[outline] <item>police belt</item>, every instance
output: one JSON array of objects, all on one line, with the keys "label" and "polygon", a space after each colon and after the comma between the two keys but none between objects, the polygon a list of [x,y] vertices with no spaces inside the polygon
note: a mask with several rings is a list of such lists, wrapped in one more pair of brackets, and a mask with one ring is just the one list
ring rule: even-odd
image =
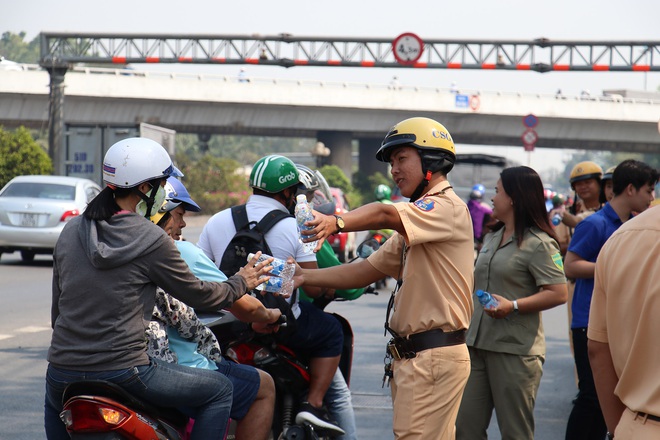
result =
[{"label": "police belt", "polygon": [[410,359],[416,357],[417,353],[429,349],[446,346],[458,345],[466,342],[466,329],[449,332],[445,332],[440,329],[435,329],[411,335],[406,338],[402,337],[395,337],[391,339],[387,346],[388,351],[394,359],[399,360],[403,358]]}]

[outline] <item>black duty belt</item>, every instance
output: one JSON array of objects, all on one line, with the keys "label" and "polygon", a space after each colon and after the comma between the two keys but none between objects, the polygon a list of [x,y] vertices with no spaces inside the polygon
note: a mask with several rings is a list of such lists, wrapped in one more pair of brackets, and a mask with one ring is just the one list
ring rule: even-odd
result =
[{"label": "black duty belt", "polygon": [[636,417],[642,418],[646,420],[646,419],[658,422],[660,422],[660,417],[658,416],[653,415],[641,412],[636,412]]},{"label": "black duty belt", "polygon": [[449,332],[445,332],[440,329],[435,329],[429,331],[413,334],[406,338],[400,337],[392,338],[388,344],[387,348],[392,357],[397,360],[404,358],[414,358],[420,351],[439,347],[457,345],[462,344],[466,342],[466,330],[461,330]]}]

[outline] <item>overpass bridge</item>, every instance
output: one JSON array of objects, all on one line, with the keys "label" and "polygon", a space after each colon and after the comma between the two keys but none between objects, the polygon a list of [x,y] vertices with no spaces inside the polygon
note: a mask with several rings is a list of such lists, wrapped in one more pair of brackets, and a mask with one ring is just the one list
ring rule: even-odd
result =
[{"label": "overpass bridge", "polygon": [[[368,172],[383,169],[374,164],[373,156],[386,132],[394,123],[411,116],[427,116],[445,123],[457,144],[522,146],[523,118],[530,113],[538,117],[536,147],[656,153],[660,151],[658,124],[660,120],[660,100],[630,99],[620,95],[584,97],[464,90],[459,93],[441,88],[272,79],[251,77],[247,83],[236,77],[203,74],[142,72],[131,70],[76,67],[65,76],[66,102],[63,106],[63,119],[68,127],[137,127],[142,121],[182,132],[202,135],[225,134],[299,137],[316,138],[331,149],[329,162],[340,166],[350,177],[352,140],[358,140],[360,148],[360,169]],[[0,124],[10,127],[20,125],[42,128],[48,125],[51,102],[48,73],[37,66],[28,66],[22,71],[0,71]],[[74,160],[65,140],[63,155],[55,171],[66,175],[65,165]],[[100,163],[103,151],[85,156]]]}]

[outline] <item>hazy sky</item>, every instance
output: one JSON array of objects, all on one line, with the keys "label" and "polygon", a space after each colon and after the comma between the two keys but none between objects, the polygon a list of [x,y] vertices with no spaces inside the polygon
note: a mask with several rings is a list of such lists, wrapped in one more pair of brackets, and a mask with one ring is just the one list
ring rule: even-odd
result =
[{"label": "hazy sky", "polygon": [[[67,0],[0,0],[0,31],[26,32],[29,41],[42,31],[69,31],[139,33],[272,35],[290,33],[297,36],[366,37],[393,38],[404,32],[414,32],[423,39],[511,39],[527,41],[542,37],[554,40],[631,41],[660,41],[660,28],[657,23],[660,12],[660,1],[656,0],[569,0],[477,0],[449,1],[381,0],[284,1],[160,0],[114,0],[110,2]],[[443,70],[331,68],[300,67],[290,68],[249,66],[249,73],[254,76],[336,80],[358,82],[387,83],[394,74],[402,85],[428,85],[447,87],[454,81],[459,88],[548,93],[553,93],[560,87],[565,94],[577,95],[586,88],[593,94],[600,94],[603,89],[656,90],[660,83],[660,73],[554,72],[549,73]],[[532,166],[542,169],[549,163],[561,161],[562,153],[538,150],[532,156]],[[235,74],[238,66],[205,66],[220,74]],[[525,153],[517,152],[515,159],[527,164]]]}]

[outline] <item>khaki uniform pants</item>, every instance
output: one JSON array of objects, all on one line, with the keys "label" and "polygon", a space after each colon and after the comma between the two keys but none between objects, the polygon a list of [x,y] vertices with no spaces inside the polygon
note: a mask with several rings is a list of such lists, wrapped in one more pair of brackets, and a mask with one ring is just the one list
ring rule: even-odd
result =
[{"label": "khaki uniform pants", "polygon": [[534,406],[542,374],[543,356],[523,356],[469,348],[471,359],[471,373],[464,394],[457,420],[457,440],[475,440],[487,438],[487,431],[494,408],[496,413],[502,440],[534,440]]},{"label": "khaki uniform pants", "polygon": [[425,350],[417,354],[416,358],[394,361],[393,368],[392,394],[393,402],[393,427],[395,439],[402,440],[424,439],[429,440],[455,440],[455,422],[463,391],[470,373],[470,362],[467,346],[462,344]]}]

